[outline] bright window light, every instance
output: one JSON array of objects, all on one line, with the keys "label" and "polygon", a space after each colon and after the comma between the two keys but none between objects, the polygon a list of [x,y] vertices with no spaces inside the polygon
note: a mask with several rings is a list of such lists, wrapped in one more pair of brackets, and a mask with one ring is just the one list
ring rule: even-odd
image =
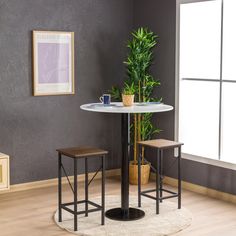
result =
[{"label": "bright window light", "polygon": [[236,80],[236,71],[235,67],[236,61],[236,29],[235,25],[236,19],[236,0],[224,0],[224,8],[223,23],[224,21],[223,28],[223,79],[226,80]]},{"label": "bright window light", "polygon": [[184,153],[186,153],[198,156],[206,157],[214,159],[218,159],[218,152],[219,122],[219,82],[193,81],[183,81],[180,88],[179,117],[179,140],[184,142],[184,145],[182,149]]},{"label": "bright window light", "polygon": [[[210,1],[208,2],[199,2],[195,3],[181,4],[180,9],[180,72],[179,95],[179,140],[184,142],[183,151],[185,153],[215,159],[219,159],[219,109],[220,83],[214,81],[210,82],[205,80],[220,79],[220,57],[221,35],[221,6],[220,1]],[[197,79],[195,82],[190,79]]]},{"label": "bright window light", "polygon": [[221,160],[227,162],[236,163],[236,147],[235,149],[236,141],[235,137],[236,131],[236,111],[235,107],[236,97],[236,83],[223,83],[222,96],[222,131]]},{"label": "bright window light", "polygon": [[180,78],[195,78],[216,79],[220,79],[220,54],[221,32],[221,6],[220,1],[208,1],[206,2],[199,2],[195,3],[181,4],[180,9]]}]

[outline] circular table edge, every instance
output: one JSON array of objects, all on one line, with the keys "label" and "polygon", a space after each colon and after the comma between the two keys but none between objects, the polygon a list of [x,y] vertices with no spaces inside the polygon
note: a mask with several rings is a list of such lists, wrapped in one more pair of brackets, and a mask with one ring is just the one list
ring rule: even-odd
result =
[{"label": "circular table edge", "polygon": [[[113,105],[118,105],[117,108],[112,109],[112,106],[106,106],[98,108],[94,108],[91,106],[102,105],[101,103],[92,103],[84,104],[80,106],[80,109],[87,111],[105,113],[157,113],[170,111],[174,109],[173,106],[162,103],[158,104],[154,104],[143,106],[134,106],[139,103],[137,103],[133,104],[135,105],[131,107],[124,107],[120,105],[123,103],[119,102],[114,102],[110,104]],[[149,109],[150,107],[154,109],[151,110],[146,110],[144,109],[148,107]],[[135,107],[138,107],[138,109],[135,109]],[[142,109],[143,107],[143,111]]]}]

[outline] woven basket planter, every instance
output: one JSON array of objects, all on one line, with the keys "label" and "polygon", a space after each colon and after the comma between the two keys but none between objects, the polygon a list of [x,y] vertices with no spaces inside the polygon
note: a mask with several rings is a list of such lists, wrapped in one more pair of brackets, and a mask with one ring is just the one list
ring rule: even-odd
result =
[{"label": "woven basket planter", "polygon": [[122,101],[124,106],[132,106],[134,103],[134,95],[126,95],[122,94]]},{"label": "woven basket planter", "polygon": [[[130,184],[137,185],[138,183],[138,165],[131,161],[129,164],[129,180]],[[148,183],[149,182],[150,170],[150,163],[146,163],[141,165],[141,184],[143,185]]]}]

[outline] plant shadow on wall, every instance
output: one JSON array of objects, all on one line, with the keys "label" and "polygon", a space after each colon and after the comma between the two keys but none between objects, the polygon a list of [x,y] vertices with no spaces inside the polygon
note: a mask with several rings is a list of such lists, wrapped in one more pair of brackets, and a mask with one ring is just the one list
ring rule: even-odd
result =
[{"label": "plant shadow on wall", "polygon": [[[127,105],[124,101],[124,96],[133,96],[135,102],[141,103],[156,102],[161,102],[162,98],[153,97],[153,92],[154,88],[160,86],[160,82],[153,77],[150,73],[150,68],[153,63],[154,56],[153,53],[153,48],[158,44],[158,36],[148,29],[142,27],[132,33],[132,39],[127,44],[129,52],[127,59],[124,63],[126,65],[127,77],[129,77],[125,80],[123,88],[113,86],[110,92],[113,98],[117,101],[121,101],[122,96],[124,105]],[[152,120],[153,113],[146,113],[142,114],[131,114],[131,141],[133,156],[133,161],[130,162],[130,184],[137,184],[138,180],[138,176],[137,157],[138,153],[137,148],[137,142],[143,140],[150,140],[154,135],[158,134],[161,130],[153,125]],[[150,172],[150,163],[147,162],[145,156],[145,150],[142,146],[141,155],[141,170],[142,172],[141,183],[144,184],[148,183]],[[128,106],[133,104],[131,101]]]}]

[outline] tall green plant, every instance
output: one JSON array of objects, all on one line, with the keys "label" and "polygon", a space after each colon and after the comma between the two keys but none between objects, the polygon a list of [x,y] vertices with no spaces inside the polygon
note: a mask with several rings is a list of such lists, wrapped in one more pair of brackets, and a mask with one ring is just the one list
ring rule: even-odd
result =
[{"label": "tall green plant", "polygon": [[[158,42],[158,36],[153,33],[153,32],[146,28],[140,28],[132,33],[132,40],[128,41],[127,47],[129,48],[129,53],[126,61],[124,62],[126,66],[128,78],[125,82],[126,86],[128,84],[134,86],[134,93],[136,102],[144,102],[159,101],[161,100],[153,97],[152,96],[154,88],[160,85],[159,81],[154,79],[154,78],[150,73],[150,67],[153,61],[153,49]],[[131,127],[131,131],[133,143],[134,162],[137,162],[137,142],[141,140],[147,140],[151,138],[153,134],[161,132],[161,131],[152,124],[152,113],[147,113],[145,114],[134,114],[133,117]],[[112,87],[111,93],[114,99],[120,100],[121,94],[120,89],[116,87]],[[142,149],[142,162],[144,162],[144,149]]]}]

